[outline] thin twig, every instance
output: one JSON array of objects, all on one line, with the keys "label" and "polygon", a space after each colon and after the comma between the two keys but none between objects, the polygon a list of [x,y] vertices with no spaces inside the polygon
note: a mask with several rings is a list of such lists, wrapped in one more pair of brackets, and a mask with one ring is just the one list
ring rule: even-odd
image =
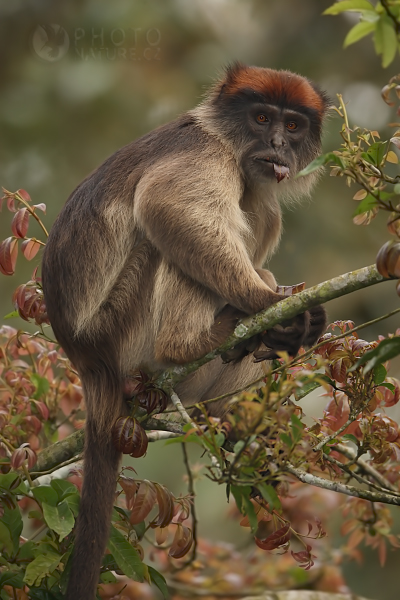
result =
[{"label": "thin twig", "polygon": [[181,401],[178,396],[174,390],[171,390],[170,394],[171,400],[174,406],[181,416],[183,420],[187,423],[190,423],[192,426],[197,428],[196,424],[194,422],[184,407]]},{"label": "thin twig", "polygon": [[[372,487],[379,492],[382,492],[382,487],[373,482],[369,481],[367,478],[360,475],[356,472],[351,470],[347,463],[342,463],[331,456],[324,453],[323,458],[327,461],[334,465],[349,475],[350,479],[353,478],[359,483],[363,485],[367,485],[368,487]],[[400,493],[397,493],[396,496],[400,497]],[[356,467],[358,463],[354,463]]]},{"label": "thin twig", "polygon": [[294,476],[300,481],[314,486],[344,494],[349,496],[361,498],[373,502],[380,502],[400,506],[400,497],[382,492],[375,492],[368,490],[362,489],[335,481],[328,480],[312,474],[295,467],[288,462],[285,467],[287,471]]},{"label": "thin twig", "polygon": [[[386,314],[361,324],[345,332],[332,337],[328,340],[324,340],[315,345],[307,350],[302,354],[295,357],[288,363],[271,371],[271,374],[279,373],[283,368],[288,369],[310,357],[316,350],[324,345],[329,341],[330,343],[349,336],[358,331],[371,326],[400,312],[400,307]],[[196,404],[186,406],[187,410],[194,408],[199,404],[204,405],[210,404],[236,395],[261,382],[266,378],[266,374],[265,374],[242,387],[235,390],[210,399],[208,399]],[[177,412],[173,409],[168,409],[164,414],[169,412],[172,413]]]},{"label": "thin twig", "polygon": [[367,475],[371,477],[382,487],[390,491],[396,495],[400,495],[400,494],[392,484],[371,465],[362,459],[357,457],[357,453],[353,449],[346,446],[343,444],[339,443],[334,446],[333,450],[337,451],[345,456],[350,460],[354,461],[354,463],[360,470],[364,471]]},{"label": "thin twig", "polygon": [[381,4],[385,10],[390,19],[393,21],[396,33],[397,34],[399,34],[400,30],[400,23],[396,17],[391,11],[388,0],[381,0]]},{"label": "thin twig", "polygon": [[197,554],[197,547],[198,543],[197,536],[198,521],[196,513],[195,500],[196,494],[195,494],[193,474],[189,462],[186,444],[181,444],[185,466],[188,478],[188,491],[193,500],[192,499],[191,507],[192,525],[193,543],[192,552],[190,560],[184,565],[187,566],[196,560]]},{"label": "thin twig", "polygon": [[154,442],[162,440],[166,440],[178,437],[179,437],[183,434],[166,431],[151,431],[146,433],[149,442]]},{"label": "thin twig", "polygon": [[314,447],[313,448],[314,452],[318,452],[320,450],[328,443],[339,435],[352,423],[356,420],[361,411],[360,409],[360,412],[350,417],[349,418],[344,425],[341,426],[337,431],[332,434],[325,437]]}]

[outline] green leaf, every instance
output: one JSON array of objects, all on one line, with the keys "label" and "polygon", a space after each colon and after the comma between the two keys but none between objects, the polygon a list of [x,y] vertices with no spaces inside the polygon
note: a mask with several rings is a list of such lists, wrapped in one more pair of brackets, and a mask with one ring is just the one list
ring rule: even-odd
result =
[{"label": "green leaf", "polygon": [[394,336],[396,337],[386,339],[380,342],[378,346],[362,355],[349,371],[353,371],[363,365],[367,365],[364,368],[364,374],[366,374],[374,368],[377,364],[383,363],[400,354],[400,336]]},{"label": "green leaf", "polygon": [[278,510],[281,508],[281,503],[275,489],[272,485],[263,482],[261,483],[257,483],[257,488],[266,502],[267,502],[270,508]]},{"label": "green leaf", "polygon": [[296,177],[300,177],[305,176],[317,170],[331,161],[336,161],[338,157],[332,152],[325,154],[320,156],[315,159],[308,165],[297,174]]},{"label": "green leaf", "polygon": [[394,186],[393,191],[396,194],[400,194],[400,184],[398,183]]},{"label": "green leaf", "polygon": [[287,434],[282,433],[279,437],[280,437],[281,440],[288,448],[292,448],[293,442],[291,437]]},{"label": "green leaf", "polygon": [[169,445],[179,443],[195,443],[199,445],[202,445],[202,437],[198,435],[193,433],[186,436],[181,436],[174,438],[169,439],[165,441],[164,445]]},{"label": "green leaf", "polygon": [[222,433],[217,433],[219,434],[215,434],[214,439],[215,437],[215,443],[218,447],[222,447],[225,442],[226,438],[224,434]]},{"label": "green leaf", "polygon": [[44,578],[52,573],[59,565],[62,557],[59,554],[55,553],[48,553],[39,555],[30,563],[27,566],[24,579],[25,583],[30,586],[39,586]]},{"label": "green leaf", "polygon": [[239,441],[235,443],[233,450],[234,454],[236,455],[240,453],[243,449],[245,447],[246,443],[244,440],[239,440]]},{"label": "green leaf", "polygon": [[56,491],[58,498],[61,501],[65,499],[69,495],[76,494],[77,490],[76,486],[72,484],[72,483],[62,479],[53,479],[50,484],[52,488]]},{"label": "green leaf", "polygon": [[376,25],[375,33],[374,37],[375,49],[377,53],[382,55],[382,65],[385,69],[394,60],[397,50],[398,45],[397,40],[397,36],[392,22],[386,14],[381,16]]},{"label": "green leaf", "polygon": [[41,398],[42,396],[46,396],[48,392],[50,387],[50,383],[47,378],[41,376],[36,373],[33,373],[30,378],[33,384],[35,385],[36,389],[35,393],[33,394],[33,398],[37,400]]},{"label": "green leaf", "polygon": [[361,156],[376,166],[380,166],[385,156],[387,147],[387,141],[380,142],[375,142],[369,147],[367,152],[362,154]]},{"label": "green leaf", "polygon": [[42,506],[44,518],[48,526],[60,536],[60,542],[72,531],[75,521],[73,514],[67,502],[65,500],[55,507],[43,502]]},{"label": "green leaf", "polygon": [[111,526],[110,539],[109,537],[108,547],[116,562],[126,576],[136,581],[143,582],[144,576],[144,566],[141,560],[138,552],[114,526]]},{"label": "green leaf", "polygon": [[10,473],[0,475],[0,489],[1,489],[9,491],[13,485],[16,480],[19,476],[18,474],[14,472],[10,472]]},{"label": "green leaf", "polygon": [[232,495],[233,495],[237,506],[240,512],[244,515],[248,517],[251,529],[254,534],[258,527],[258,523],[257,518],[253,504],[250,500],[250,495],[253,489],[249,486],[236,486],[232,485],[231,488]]},{"label": "green leaf", "polygon": [[19,542],[20,536],[22,532],[23,527],[23,523],[19,507],[10,510],[9,508],[5,507],[3,516],[1,518],[2,523],[7,527],[10,533],[13,544],[13,549],[14,553],[17,553],[19,546]]},{"label": "green leaf", "polygon": [[22,544],[21,545],[18,552],[17,557],[18,561],[26,562],[31,561],[34,557],[35,544],[36,543],[31,540],[29,540]]},{"label": "green leaf", "polygon": [[360,201],[356,209],[353,214],[353,217],[357,215],[361,214],[373,209],[378,204],[376,200],[372,195],[368,194],[364,199]]},{"label": "green leaf", "polygon": [[63,570],[60,577],[58,581],[58,586],[61,592],[65,596],[66,591],[68,584],[69,577],[72,565],[72,546],[70,546],[69,550],[63,555],[60,562],[62,562],[64,566]]},{"label": "green leaf", "polygon": [[10,531],[6,525],[1,521],[0,522],[0,550],[4,550],[5,549],[9,557],[10,556],[14,553],[13,552],[14,546]]},{"label": "green leaf", "polygon": [[24,581],[23,579],[24,575],[24,571],[14,565],[10,565],[7,571],[2,573],[0,576],[0,590],[6,585],[8,585],[21,590],[24,586]]},{"label": "green leaf", "polygon": [[293,446],[297,444],[301,439],[303,434],[304,426],[303,424],[297,415],[293,414],[291,416],[291,426],[293,441]]},{"label": "green leaf", "polygon": [[307,383],[300,388],[298,388],[295,392],[295,396],[296,400],[301,400],[313,391],[318,388],[321,387],[321,384],[315,381]]},{"label": "green leaf", "polygon": [[239,486],[231,485],[230,487],[230,491],[232,494],[235,500],[237,507],[241,514],[244,514],[243,510],[243,495],[247,493],[248,497],[250,495],[251,491],[251,487],[249,486]]},{"label": "green leaf", "polygon": [[66,496],[65,501],[68,505],[72,512],[75,518],[78,516],[79,509],[80,503],[80,498],[79,493],[76,492],[75,494]]},{"label": "green leaf", "polygon": [[43,515],[41,511],[39,510],[33,510],[28,512],[28,518],[30,519],[43,520]]},{"label": "green leaf", "polygon": [[9,319],[17,317],[19,317],[19,315],[18,311],[13,311],[7,314],[8,315],[3,316],[3,319]]},{"label": "green leaf", "polygon": [[47,504],[55,507],[58,502],[58,496],[55,490],[51,486],[47,485],[32,487],[32,493],[35,499],[40,503],[44,502]]},{"label": "green leaf", "polygon": [[100,574],[100,579],[102,583],[115,583],[118,581],[117,580],[115,576],[111,571],[108,571]]},{"label": "green leaf", "polygon": [[382,384],[384,382],[387,375],[387,372],[383,364],[379,364],[374,367],[373,372],[373,379],[375,384],[378,385]]},{"label": "green leaf", "polygon": [[141,523],[133,525],[133,529],[134,529],[139,540],[141,540],[144,536],[146,532],[146,525],[145,521],[142,521]]},{"label": "green leaf", "polygon": [[242,500],[244,501],[242,505],[244,509],[244,514],[248,517],[252,533],[255,534],[258,528],[258,522],[257,517],[253,503],[250,500],[250,490],[249,495],[243,494]]},{"label": "green leaf", "polygon": [[370,11],[375,9],[372,4],[366,0],[341,0],[343,1],[337,2],[324,11],[322,14],[327,15],[336,15],[340,13],[346,11],[355,11],[359,12],[365,10]]},{"label": "green leaf", "polygon": [[352,28],[348,33],[344,41],[344,48],[345,48],[354,43],[358,41],[367,35],[375,30],[376,26],[376,22],[371,22],[361,21]]},{"label": "green leaf", "polygon": [[346,434],[342,436],[342,437],[343,440],[347,440],[352,442],[357,445],[359,445],[359,442],[355,436],[351,434]]},{"label": "green leaf", "polygon": [[157,570],[150,566],[147,566],[150,577],[153,584],[159,589],[163,596],[165,600],[167,600],[170,596],[166,582],[165,578]]},{"label": "green leaf", "polygon": [[381,387],[384,387],[388,389],[394,394],[396,389],[394,385],[390,383],[386,382],[381,384]]}]

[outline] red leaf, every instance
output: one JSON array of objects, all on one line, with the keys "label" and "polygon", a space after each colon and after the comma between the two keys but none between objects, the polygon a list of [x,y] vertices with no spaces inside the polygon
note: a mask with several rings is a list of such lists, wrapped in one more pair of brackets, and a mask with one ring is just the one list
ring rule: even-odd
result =
[{"label": "red leaf", "polygon": [[25,258],[29,261],[33,259],[35,257],[39,250],[41,245],[36,239],[32,238],[24,240],[21,244],[21,250]]},{"label": "red leaf", "polygon": [[156,492],[157,496],[157,501],[159,509],[159,513],[156,519],[152,525],[152,527],[165,527],[171,523],[174,515],[174,498],[170,491],[165,487],[160,484],[155,483]]},{"label": "red leaf", "polygon": [[17,211],[13,218],[11,225],[11,230],[15,236],[21,238],[25,238],[28,230],[29,224],[29,211],[24,207]]},{"label": "red leaf", "polygon": [[24,304],[25,304],[26,288],[27,288],[26,284],[21,284],[21,285],[17,287],[13,294],[12,299],[12,301],[14,305],[17,309],[19,308],[23,308]]},{"label": "red leaf", "polygon": [[142,522],[150,512],[154,506],[157,498],[155,487],[151,482],[145,480],[140,483],[139,489],[136,494],[132,507],[132,511],[130,519],[131,524],[134,525]]},{"label": "red leaf", "polygon": [[133,479],[121,475],[118,481],[124,492],[126,497],[126,505],[129,511],[131,510],[134,504],[135,495],[138,488],[138,483]]},{"label": "red leaf", "polygon": [[7,207],[10,212],[16,212],[15,203],[15,199],[13,196],[9,196],[7,199]]},{"label": "red leaf", "polygon": [[168,554],[173,558],[177,559],[182,557],[190,550],[192,543],[192,534],[191,530],[187,527],[181,524],[177,524],[177,528],[175,534],[171,547]]},{"label": "red leaf", "polygon": [[347,396],[341,392],[337,392],[335,398],[330,399],[325,409],[326,416],[333,417],[336,421],[330,420],[329,425],[333,431],[337,431],[341,426],[345,424],[349,417],[350,409]]},{"label": "red leaf", "polygon": [[256,537],[255,540],[257,546],[264,550],[274,550],[285,545],[289,542],[291,536],[290,523],[285,523],[285,525],[274,532],[262,541]]},{"label": "red leaf", "polygon": [[158,527],[156,528],[155,529],[155,536],[156,542],[159,546],[160,545],[164,544],[168,537],[169,530],[168,526],[163,528]]},{"label": "red leaf", "polygon": [[32,400],[32,402],[34,402],[36,410],[37,410],[43,420],[48,420],[49,416],[49,410],[47,406],[41,401]]},{"label": "red leaf", "polygon": [[22,189],[18,189],[16,193],[20,195],[26,202],[30,202],[31,200],[31,198],[29,194],[26,190]]},{"label": "red leaf", "polygon": [[299,566],[303,568],[308,571],[314,564],[313,558],[315,558],[315,556],[311,554],[311,546],[307,544],[305,550],[300,551],[296,553],[292,551],[291,554],[294,559],[301,565]]},{"label": "red leaf", "polygon": [[45,213],[46,213],[46,208],[47,208],[45,203],[41,203],[33,205],[33,207],[40,210]]},{"label": "red leaf", "polygon": [[18,251],[18,240],[13,237],[9,237],[0,244],[0,271],[5,275],[14,275]]}]

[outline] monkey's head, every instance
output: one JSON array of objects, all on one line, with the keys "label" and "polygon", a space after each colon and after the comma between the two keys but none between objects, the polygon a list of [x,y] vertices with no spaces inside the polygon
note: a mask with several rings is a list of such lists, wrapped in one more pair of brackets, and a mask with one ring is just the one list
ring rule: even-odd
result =
[{"label": "monkey's head", "polygon": [[[314,159],[321,151],[321,127],[324,116],[329,106],[328,97],[306,78],[287,71],[277,71],[265,68],[249,67],[237,63],[227,69],[225,77],[214,87],[205,104],[208,116],[212,119],[214,131],[226,139],[234,150],[246,179],[250,185],[255,182],[278,182],[291,178]],[[313,177],[304,183],[305,187],[311,186]]]}]

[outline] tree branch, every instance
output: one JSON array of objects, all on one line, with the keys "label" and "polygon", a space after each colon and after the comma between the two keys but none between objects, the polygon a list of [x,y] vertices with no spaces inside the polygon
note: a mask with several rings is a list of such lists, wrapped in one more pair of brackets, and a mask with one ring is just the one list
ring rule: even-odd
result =
[{"label": "tree branch", "polygon": [[157,379],[155,384],[167,390],[172,388],[201,366],[207,363],[244,340],[249,338],[308,309],[331,300],[387,280],[381,276],[374,265],[369,266],[347,273],[316,285],[285,299],[263,311],[248,317],[239,322],[233,333],[220,347],[197,360],[182,366],[174,367],[163,372]]},{"label": "tree branch", "polygon": [[[163,372],[156,381],[156,385],[168,390],[172,389],[176,383],[182,380],[201,366],[211,361],[222,353],[240,342],[312,307],[360,289],[374,285],[386,280],[378,272],[374,264],[361,269],[344,274],[305,290],[287,298],[256,315],[247,317],[240,322],[231,336],[217,349],[198,360],[182,366],[177,366]],[[32,470],[36,473],[47,471],[81,453],[83,449],[84,431],[80,430],[61,441],[56,443],[40,452],[37,463]],[[178,423],[157,419],[149,418],[142,423],[146,430],[168,431],[173,433],[182,434],[182,428]]]},{"label": "tree branch", "polygon": [[339,482],[325,479],[307,472],[295,467],[288,462],[286,465],[286,470],[300,481],[321,488],[351,496],[360,498],[374,502],[379,502],[396,505],[400,506],[400,497],[392,495],[389,493],[379,492],[375,492],[368,490],[359,488]]}]

